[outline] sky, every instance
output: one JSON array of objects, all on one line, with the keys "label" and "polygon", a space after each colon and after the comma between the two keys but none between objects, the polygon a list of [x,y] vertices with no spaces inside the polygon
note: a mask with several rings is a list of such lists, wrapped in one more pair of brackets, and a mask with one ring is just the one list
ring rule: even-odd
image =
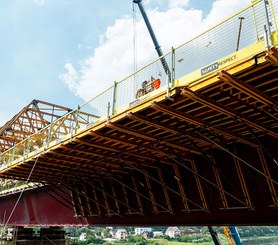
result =
[{"label": "sky", "polygon": [[[119,81],[134,71],[134,50],[136,50],[136,64],[138,68],[157,58],[154,47],[137,6],[133,5],[132,0],[121,0],[117,1],[101,0],[0,0],[0,75],[1,90],[0,103],[0,127],[34,99],[37,99],[65,106],[74,109],[107,88],[113,85],[114,81]],[[239,10],[248,5],[252,0],[142,0],[158,40],[164,53],[168,52],[173,47],[178,46]]]}]

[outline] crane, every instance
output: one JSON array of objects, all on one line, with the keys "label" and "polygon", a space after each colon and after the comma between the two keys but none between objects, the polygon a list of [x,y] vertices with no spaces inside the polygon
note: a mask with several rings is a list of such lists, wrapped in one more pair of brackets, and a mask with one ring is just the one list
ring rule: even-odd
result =
[{"label": "crane", "polygon": [[164,57],[163,58],[163,53],[161,48],[158,42],[151,25],[149,20],[142,3],[142,0],[132,0],[134,1],[132,2],[137,4],[139,8],[146,25],[150,35],[155,47],[157,53],[160,58],[163,68],[165,72],[168,76],[170,82],[171,74],[171,73],[168,65]]},{"label": "crane", "polygon": [[223,229],[225,235],[228,241],[229,245],[236,245],[230,232],[230,230],[228,226],[224,226]]},{"label": "crane", "polygon": [[241,240],[238,232],[235,226],[225,226],[223,227],[224,233],[226,236],[228,240],[229,244],[230,245],[243,245],[242,241]]},{"label": "crane", "polygon": [[240,237],[238,232],[235,226],[229,226],[230,233],[233,238],[236,245],[243,245],[243,244]]}]

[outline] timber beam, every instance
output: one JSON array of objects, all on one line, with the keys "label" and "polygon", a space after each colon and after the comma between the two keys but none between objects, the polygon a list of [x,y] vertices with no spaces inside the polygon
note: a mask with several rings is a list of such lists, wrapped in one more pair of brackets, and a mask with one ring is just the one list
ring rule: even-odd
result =
[{"label": "timber beam", "polygon": [[274,137],[278,138],[278,132],[271,130],[266,126],[258,122],[253,119],[252,120],[236,111],[221,104],[209,98],[204,96],[201,94],[197,92],[195,92],[186,88],[182,88],[181,95],[187,98],[190,98],[210,108],[226,115],[232,118],[234,118],[234,120],[239,120],[244,123],[245,123],[254,128],[261,131],[266,134],[268,134]]},{"label": "timber beam", "polygon": [[181,120],[199,127],[211,130],[216,133],[222,135],[226,137],[250,146],[250,145],[256,147],[257,145],[252,141],[229,131],[223,128],[218,127],[213,125],[193,116],[192,116],[185,112],[182,112],[172,107],[160,104],[154,102],[151,107],[158,111],[168,114]]},{"label": "timber beam", "polygon": [[248,84],[243,82],[241,79],[237,78],[233,75],[224,70],[222,70],[222,71],[218,73],[219,77],[220,80],[226,83],[240,91],[246,94],[250,97],[268,106],[275,107],[277,107],[278,105],[277,101],[276,101],[272,98],[252,86]]},{"label": "timber beam", "polygon": [[278,66],[278,51],[275,47],[271,47],[270,50],[267,50],[266,53],[265,59],[271,63],[272,65],[277,66]]}]

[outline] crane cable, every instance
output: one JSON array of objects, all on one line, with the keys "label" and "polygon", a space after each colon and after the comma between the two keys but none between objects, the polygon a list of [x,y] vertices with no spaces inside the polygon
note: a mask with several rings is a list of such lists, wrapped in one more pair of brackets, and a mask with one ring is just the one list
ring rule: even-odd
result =
[{"label": "crane cable", "polygon": [[135,94],[137,90],[136,84],[136,80],[135,73],[137,70],[137,25],[136,21],[137,13],[135,4],[133,1],[132,5],[133,11],[133,44],[133,70],[134,74],[133,79],[133,88]]},{"label": "crane cable", "polygon": [[132,4],[133,4],[133,68],[135,73],[137,69],[137,25],[136,21],[137,23],[136,17],[137,19],[137,13],[135,5],[134,1]]},{"label": "crane cable", "polygon": [[17,206],[23,194],[23,192],[24,192],[27,185],[33,172],[39,158],[39,156],[37,156],[37,157],[30,172],[23,188],[21,191],[19,196],[9,216],[6,222],[5,223],[3,228],[6,228],[13,214],[14,213]]}]

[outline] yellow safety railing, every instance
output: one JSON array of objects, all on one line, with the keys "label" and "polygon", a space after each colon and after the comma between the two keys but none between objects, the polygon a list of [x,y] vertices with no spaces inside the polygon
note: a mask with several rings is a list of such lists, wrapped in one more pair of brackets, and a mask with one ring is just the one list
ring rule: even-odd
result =
[{"label": "yellow safety railing", "polygon": [[31,183],[27,183],[24,181],[9,179],[0,179],[0,196],[4,196],[8,194],[13,194],[20,191],[35,188],[42,185],[41,184]]},{"label": "yellow safety railing", "polygon": [[[219,59],[235,52],[237,48],[242,49],[257,42],[266,41],[264,37],[271,36],[267,33],[268,27],[273,35],[271,40],[275,40],[277,34],[278,0],[273,0],[266,4],[266,1],[258,0],[241,10],[222,22],[204,32],[193,39],[176,48],[163,56],[166,60],[172,72],[170,82],[168,75],[164,72],[163,67],[159,58],[137,71],[122,80],[117,82],[112,86],[103,92],[67,114],[53,122],[46,127],[22,141],[3,153],[1,156],[0,171],[22,160],[28,156],[33,155],[55,143],[58,143],[66,137],[72,137],[79,129],[91,127],[96,122],[114,115],[133,106],[141,101],[148,94],[150,96],[165,91],[170,83],[174,84],[174,80],[201,68],[201,76],[206,75],[207,70],[203,68]],[[240,41],[239,38],[239,29],[240,21],[242,21],[241,26]]]}]

